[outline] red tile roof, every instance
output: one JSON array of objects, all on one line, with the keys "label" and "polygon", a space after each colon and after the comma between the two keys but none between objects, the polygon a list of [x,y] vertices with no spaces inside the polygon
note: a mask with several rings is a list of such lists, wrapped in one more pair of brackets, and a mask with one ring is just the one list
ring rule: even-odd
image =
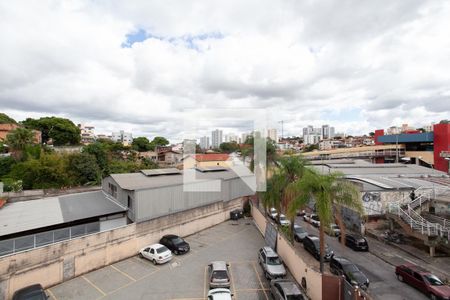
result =
[{"label": "red tile roof", "polygon": [[228,154],[223,154],[219,153],[221,154],[197,154],[193,155],[195,160],[200,162],[209,161],[224,161],[228,160],[229,156]]}]

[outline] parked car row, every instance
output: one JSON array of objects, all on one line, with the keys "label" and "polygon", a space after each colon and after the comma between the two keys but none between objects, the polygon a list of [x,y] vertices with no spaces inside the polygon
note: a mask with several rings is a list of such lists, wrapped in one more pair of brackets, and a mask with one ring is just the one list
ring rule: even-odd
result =
[{"label": "parked car row", "polygon": [[160,243],[158,243],[144,247],[139,251],[139,255],[141,258],[145,258],[153,262],[153,264],[162,264],[172,260],[173,257],[172,253],[177,255],[187,253],[190,249],[189,244],[180,237],[175,235],[166,235],[161,238]]},{"label": "parked car row", "polygon": [[[364,273],[360,271],[358,267],[349,260],[347,258],[335,256],[333,251],[329,247],[328,245],[325,245],[325,249],[324,262],[330,262],[330,271],[334,274],[345,277],[346,281],[347,281],[354,286],[366,290],[369,286],[369,280]],[[305,250],[318,260],[320,260],[320,241],[318,237],[313,235],[309,235],[303,227],[295,223],[294,228],[294,237],[295,241],[302,243]],[[346,237],[346,245],[351,248],[357,250],[364,250],[368,251],[368,247],[367,240],[361,236],[350,233]],[[339,240],[341,239],[339,227],[335,224],[331,224],[329,234],[332,236],[338,236]],[[311,214],[307,217],[311,218]]]},{"label": "parked car row", "polygon": [[[273,207],[269,209],[267,213],[270,218],[275,221],[278,221],[281,226],[284,226],[289,227],[291,224],[290,220],[283,214],[278,214],[278,212],[275,207],[274,209]],[[278,217],[279,215],[279,219]]]},{"label": "parked car row", "polygon": [[283,263],[281,259],[275,251],[270,247],[267,246],[262,248],[258,251],[258,261],[261,266],[265,276],[270,282],[270,292],[272,296],[275,300],[302,300],[306,298],[298,286],[295,282],[291,280],[285,279],[287,273]]}]

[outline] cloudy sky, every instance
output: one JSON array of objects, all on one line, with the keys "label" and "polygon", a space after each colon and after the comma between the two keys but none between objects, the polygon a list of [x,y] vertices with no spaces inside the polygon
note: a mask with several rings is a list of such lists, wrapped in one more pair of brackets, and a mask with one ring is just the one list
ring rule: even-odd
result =
[{"label": "cloudy sky", "polygon": [[50,115],[68,117],[74,121],[94,125],[100,134],[122,129],[150,137],[157,135],[167,136],[173,141],[180,140],[195,128],[198,137],[217,127],[234,133],[251,129],[254,110],[266,110],[268,127],[276,127],[281,132],[279,121],[284,120],[285,135],[300,135],[302,126],[332,124],[338,131],[356,134],[403,123],[419,126],[450,118],[450,1],[383,1],[337,0],[267,1],[263,0],[195,1],[50,1],[0,1],[0,110],[19,120]]}]

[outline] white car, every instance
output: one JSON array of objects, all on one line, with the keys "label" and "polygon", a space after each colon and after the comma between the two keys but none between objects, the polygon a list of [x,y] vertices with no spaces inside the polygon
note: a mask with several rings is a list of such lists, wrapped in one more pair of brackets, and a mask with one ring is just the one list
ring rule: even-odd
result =
[{"label": "white car", "polygon": [[284,214],[280,214],[279,222],[281,226],[286,226],[286,227],[290,226],[291,223]]},{"label": "white car", "polygon": [[215,289],[211,289],[208,293],[208,300],[232,300],[232,296],[233,296],[230,290],[225,288],[217,288]]},{"label": "white car", "polygon": [[147,246],[143,248],[139,251],[139,256],[143,258],[145,258],[153,262],[153,264],[161,264],[165,263],[169,261],[173,258],[171,251],[165,246],[160,244],[152,244],[154,245]]},{"label": "white car", "polygon": [[278,214],[276,209],[272,207],[271,209],[270,207],[269,214],[270,218],[274,220],[277,218]]}]

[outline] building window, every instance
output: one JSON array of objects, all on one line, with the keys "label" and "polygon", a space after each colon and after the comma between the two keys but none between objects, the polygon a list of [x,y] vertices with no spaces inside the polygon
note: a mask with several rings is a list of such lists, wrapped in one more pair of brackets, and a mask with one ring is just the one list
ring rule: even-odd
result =
[{"label": "building window", "polygon": [[114,184],[108,183],[108,191],[110,195],[117,199],[117,188]]},{"label": "building window", "polygon": [[128,195],[127,201],[128,207],[131,211],[132,208],[132,204],[133,204],[132,198]]}]

